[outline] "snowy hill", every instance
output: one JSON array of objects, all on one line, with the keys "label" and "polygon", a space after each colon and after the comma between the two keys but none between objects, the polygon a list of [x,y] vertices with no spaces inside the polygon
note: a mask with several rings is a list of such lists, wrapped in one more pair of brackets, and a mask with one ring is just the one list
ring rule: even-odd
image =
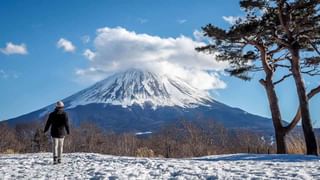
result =
[{"label": "snowy hill", "polygon": [[[64,99],[66,110],[69,114],[73,125],[78,125],[85,121],[89,121],[95,123],[102,128],[116,132],[155,132],[160,128],[171,123],[184,119],[193,121],[204,120],[216,121],[228,128],[243,128],[262,132],[273,133],[272,123],[270,119],[248,113],[240,109],[231,107],[214,100],[208,93],[191,86],[186,82],[178,78],[169,77],[164,75],[159,75],[146,71],[131,69],[126,71],[115,74],[71,96]],[[10,124],[25,123],[32,121],[44,120],[48,114],[54,109],[54,103],[39,110],[6,121]]]},{"label": "snowy hill", "polygon": [[52,165],[52,153],[40,153],[38,154],[16,154],[8,155],[0,154],[0,179],[95,179],[319,179],[320,175],[320,158],[315,156],[293,155],[260,155],[246,154],[220,155],[189,159],[174,159],[122,157],[98,154],[80,153],[64,154],[63,163],[58,165]]}]

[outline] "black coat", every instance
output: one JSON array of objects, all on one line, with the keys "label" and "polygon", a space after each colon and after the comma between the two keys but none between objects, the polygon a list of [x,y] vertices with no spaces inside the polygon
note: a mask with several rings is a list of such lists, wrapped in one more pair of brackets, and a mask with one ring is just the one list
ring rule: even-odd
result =
[{"label": "black coat", "polygon": [[62,110],[64,109],[55,109],[49,116],[45,127],[44,132],[47,132],[51,125],[51,136],[54,138],[62,138],[67,134],[65,133],[70,134],[69,126],[69,122],[67,113]]}]

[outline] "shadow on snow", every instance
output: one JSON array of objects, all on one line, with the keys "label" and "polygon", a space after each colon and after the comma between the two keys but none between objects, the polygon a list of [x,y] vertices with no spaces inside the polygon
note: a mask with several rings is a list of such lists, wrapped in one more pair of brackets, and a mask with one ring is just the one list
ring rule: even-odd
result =
[{"label": "shadow on snow", "polygon": [[320,161],[320,157],[314,156],[300,155],[286,154],[282,155],[276,154],[234,154],[230,155],[221,155],[217,157],[213,156],[209,156],[197,158],[193,158],[193,160],[206,161],[265,161],[284,162],[295,162],[314,161]]}]

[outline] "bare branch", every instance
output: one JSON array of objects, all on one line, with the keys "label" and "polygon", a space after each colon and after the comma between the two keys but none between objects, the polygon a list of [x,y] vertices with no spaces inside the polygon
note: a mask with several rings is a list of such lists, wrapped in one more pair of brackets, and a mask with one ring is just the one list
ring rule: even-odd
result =
[{"label": "bare branch", "polygon": [[259,67],[254,67],[250,69],[250,72],[258,72],[263,70],[263,67],[257,66]]},{"label": "bare branch", "polygon": [[272,59],[273,64],[274,63],[286,60],[290,59],[288,57],[284,57],[282,58]]},{"label": "bare branch", "polygon": [[284,47],[280,47],[279,45],[279,47],[275,49],[270,51],[266,54],[271,55],[272,55],[281,51],[285,49]]},{"label": "bare branch", "polygon": [[261,85],[265,87],[266,85],[266,83],[264,79],[260,79],[259,82]]},{"label": "bare branch", "polygon": [[313,69],[312,69],[308,71],[301,71],[302,74],[306,74],[310,76],[315,76],[320,75],[320,70],[319,70],[315,68]]},{"label": "bare branch", "polygon": [[273,83],[275,85],[279,84],[281,82],[287,78],[293,75],[291,72],[290,74],[288,74],[284,76],[279,80]]},{"label": "bare branch", "polygon": [[[292,130],[300,120],[301,118],[301,111],[300,107],[299,107],[294,118],[293,119],[290,124],[285,127],[285,131],[288,132]],[[309,100],[313,97],[320,92],[320,84],[319,86],[313,89],[307,94],[308,100]]]},{"label": "bare branch", "polygon": [[292,67],[288,65],[278,64],[273,65],[276,67],[281,67],[289,69]]}]

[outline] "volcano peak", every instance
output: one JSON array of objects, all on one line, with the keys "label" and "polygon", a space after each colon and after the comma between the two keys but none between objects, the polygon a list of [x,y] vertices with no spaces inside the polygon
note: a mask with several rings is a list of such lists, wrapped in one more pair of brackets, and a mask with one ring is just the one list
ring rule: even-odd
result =
[{"label": "volcano peak", "polygon": [[166,75],[160,75],[146,70],[134,69],[128,69],[128,70],[114,74],[86,89],[79,92],[65,100],[69,105],[68,109],[76,106],[94,103],[103,103],[107,104],[120,105],[123,107],[127,107],[136,104],[142,107],[147,104],[151,105],[154,108],[161,106],[195,107],[199,105],[205,105],[213,100],[208,94],[207,92],[197,89],[181,79],[176,77],[170,77]]}]

